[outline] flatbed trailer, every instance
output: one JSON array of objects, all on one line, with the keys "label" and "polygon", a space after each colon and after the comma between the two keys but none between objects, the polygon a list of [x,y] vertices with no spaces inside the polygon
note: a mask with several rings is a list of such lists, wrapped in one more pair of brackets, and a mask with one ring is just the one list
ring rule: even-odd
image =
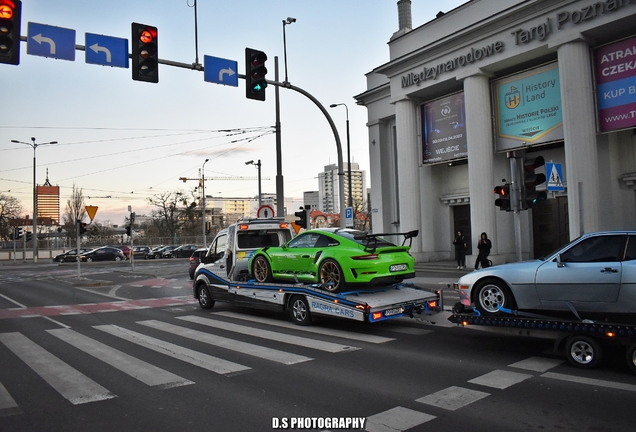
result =
[{"label": "flatbed trailer", "polygon": [[580,368],[591,369],[597,366],[603,358],[604,348],[611,344],[622,345],[626,347],[626,361],[631,371],[636,373],[636,324],[627,323],[605,322],[578,319],[572,320],[501,308],[501,316],[483,316],[476,310],[466,309],[460,313],[456,311],[448,318],[451,322],[465,327],[472,326],[477,326],[493,332],[524,336],[555,339],[554,352],[564,345],[567,359],[573,365]]},{"label": "flatbed trailer", "polygon": [[311,325],[312,315],[323,315],[365,322],[375,322],[402,317],[412,317],[416,314],[435,314],[443,309],[441,292],[418,287],[411,283],[399,283],[382,288],[335,293],[328,292],[317,285],[278,283],[259,283],[253,280],[242,282],[231,281],[201,266],[196,271],[193,283],[193,294],[203,309],[211,309],[217,301],[228,302],[239,306],[278,311],[288,311],[294,323],[301,325]]}]

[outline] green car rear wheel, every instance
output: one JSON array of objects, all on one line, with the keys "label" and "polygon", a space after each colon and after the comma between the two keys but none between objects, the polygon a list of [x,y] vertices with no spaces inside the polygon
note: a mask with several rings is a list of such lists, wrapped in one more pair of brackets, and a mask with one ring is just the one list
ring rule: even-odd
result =
[{"label": "green car rear wheel", "polygon": [[340,266],[335,260],[329,259],[325,259],[323,263],[321,263],[319,270],[319,281],[323,286],[324,289],[330,292],[338,292],[344,289],[345,286],[344,275]]}]

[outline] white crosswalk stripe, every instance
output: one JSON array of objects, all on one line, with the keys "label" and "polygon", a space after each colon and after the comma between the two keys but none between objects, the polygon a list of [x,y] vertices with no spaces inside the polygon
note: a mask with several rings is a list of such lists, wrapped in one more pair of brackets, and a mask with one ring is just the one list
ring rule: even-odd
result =
[{"label": "white crosswalk stripe", "polygon": [[102,325],[93,327],[95,328],[128,341],[152,350],[172,357],[220,374],[229,374],[244,371],[250,369],[249,367],[215,357],[167,342],[136,332],[114,325]]},{"label": "white crosswalk stripe", "polygon": [[312,360],[312,358],[265,347],[253,344],[243,342],[203,332],[186,328],[155,320],[137,322],[149,327],[198,341],[230,350],[284,364],[289,365]]},{"label": "white crosswalk stripe", "polygon": [[80,404],[114,398],[116,396],[103,387],[81,373],[19,333],[1,333],[0,341],[4,344],[65,398],[73,404]]},{"label": "white crosswalk stripe", "polygon": [[270,340],[291,344],[304,347],[333,353],[340,352],[354,351],[360,349],[355,347],[317,340],[265,330],[230,323],[212,319],[189,315],[189,316],[178,317],[178,319],[211,327]]},{"label": "white crosswalk stripe", "polygon": [[300,327],[293,323],[243,314],[230,312],[218,312],[211,315],[232,318],[275,326],[288,329],[293,329],[301,332],[318,334],[337,337],[347,339],[376,344],[388,342],[395,339],[363,333],[359,333],[320,327]]},{"label": "white crosswalk stripe", "polygon": [[102,343],[69,329],[54,329],[47,332],[102,361],[138,380],[150,386],[158,386],[161,388],[169,388],[192,384],[194,383],[190,381],[122,352]]}]

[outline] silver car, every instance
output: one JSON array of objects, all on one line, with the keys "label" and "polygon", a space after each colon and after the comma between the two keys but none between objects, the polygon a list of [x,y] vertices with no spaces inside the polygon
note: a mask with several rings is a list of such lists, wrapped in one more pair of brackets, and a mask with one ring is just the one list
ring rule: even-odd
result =
[{"label": "silver car", "polygon": [[546,311],[572,311],[575,315],[579,312],[609,314],[636,314],[636,231],[605,231],[585,234],[557,251],[537,260],[500,265],[472,272],[460,278],[454,286],[459,292],[461,304],[455,310],[472,305],[484,315],[501,315],[500,307],[511,309]]}]

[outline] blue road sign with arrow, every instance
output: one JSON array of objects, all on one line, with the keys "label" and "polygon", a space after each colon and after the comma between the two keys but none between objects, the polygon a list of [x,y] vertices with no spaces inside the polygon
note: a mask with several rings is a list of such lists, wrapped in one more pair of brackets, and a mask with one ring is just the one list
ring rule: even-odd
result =
[{"label": "blue road sign with arrow", "polygon": [[238,65],[237,61],[214,57],[205,55],[204,58],[204,81],[231,86],[238,87]]},{"label": "blue road sign with arrow", "polygon": [[128,43],[127,39],[87,33],[85,35],[85,59],[86,63],[125,68],[129,68]]},{"label": "blue road sign with arrow", "polygon": [[75,60],[75,30],[35,23],[29,22],[28,25],[27,50],[26,54],[73,61]]}]

